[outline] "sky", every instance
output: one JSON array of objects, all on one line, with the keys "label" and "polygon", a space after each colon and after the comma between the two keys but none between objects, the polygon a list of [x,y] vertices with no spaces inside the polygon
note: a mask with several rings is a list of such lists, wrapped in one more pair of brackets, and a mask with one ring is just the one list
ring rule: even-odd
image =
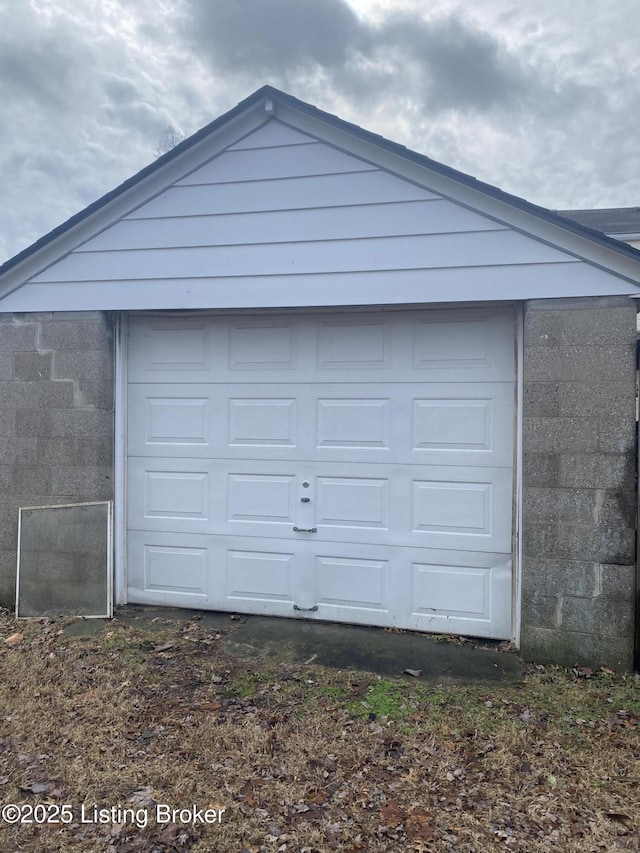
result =
[{"label": "sky", "polygon": [[640,15],[634,0],[331,0],[0,0],[0,264],[156,159],[168,125],[189,136],[266,83],[513,194],[552,209],[640,206]]}]

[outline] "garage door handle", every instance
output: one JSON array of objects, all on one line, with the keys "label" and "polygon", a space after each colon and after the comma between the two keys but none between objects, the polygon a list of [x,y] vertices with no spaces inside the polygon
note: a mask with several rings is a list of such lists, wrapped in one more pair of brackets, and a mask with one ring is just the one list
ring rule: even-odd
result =
[{"label": "garage door handle", "polygon": [[298,532],[313,533],[317,532],[317,527],[307,528],[300,528],[294,525],[293,530],[294,532]]}]

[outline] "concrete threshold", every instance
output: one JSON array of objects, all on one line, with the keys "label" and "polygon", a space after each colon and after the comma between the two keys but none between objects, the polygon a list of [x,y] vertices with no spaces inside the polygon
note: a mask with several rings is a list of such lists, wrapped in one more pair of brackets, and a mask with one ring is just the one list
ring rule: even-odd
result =
[{"label": "concrete threshold", "polygon": [[[274,663],[279,661],[300,664],[317,664],[338,669],[367,671],[383,675],[401,676],[442,682],[462,680],[474,681],[513,682],[522,678],[523,665],[516,653],[503,649],[498,641],[474,641],[453,637],[296,619],[237,615],[228,613],[130,605],[117,609],[115,621],[141,630],[156,631],[167,628],[167,622],[182,623],[195,619],[203,627],[223,634],[222,647],[228,655],[241,659]],[[111,623],[107,620],[80,620],[65,628],[65,634],[72,636],[96,635]]]}]

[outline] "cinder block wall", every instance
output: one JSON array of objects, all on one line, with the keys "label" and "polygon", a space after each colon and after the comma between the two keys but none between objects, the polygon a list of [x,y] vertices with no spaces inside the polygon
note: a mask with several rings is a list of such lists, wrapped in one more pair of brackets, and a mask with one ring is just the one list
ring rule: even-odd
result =
[{"label": "cinder block wall", "polygon": [[0,604],[13,607],[15,598],[18,507],[112,499],[113,493],[114,402],[113,397],[113,339],[111,318],[101,312],[55,312],[51,313],[0,314]]},{"label": "cinder block wall", "polygon": [[628,299],[533,300],[525,306],[524,366],[523,552],[522,653],[527,659],[565,664],[607,665],[617,669],[631,669],[633,660],[635,585],[635,368],[636,308]]}]

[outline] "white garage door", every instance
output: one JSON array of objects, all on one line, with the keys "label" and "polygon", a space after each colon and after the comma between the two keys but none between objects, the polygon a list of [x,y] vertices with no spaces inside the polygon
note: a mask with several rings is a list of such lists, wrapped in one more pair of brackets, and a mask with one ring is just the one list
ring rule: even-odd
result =
[{"label": "white garage door", "polygon": [[469,309],[450,311],[199,317],[131,318],[128,363],[128,601],[321,619],[500,638],[511,637],[511,539],[514,408],[514,325],[512,312]]}]

